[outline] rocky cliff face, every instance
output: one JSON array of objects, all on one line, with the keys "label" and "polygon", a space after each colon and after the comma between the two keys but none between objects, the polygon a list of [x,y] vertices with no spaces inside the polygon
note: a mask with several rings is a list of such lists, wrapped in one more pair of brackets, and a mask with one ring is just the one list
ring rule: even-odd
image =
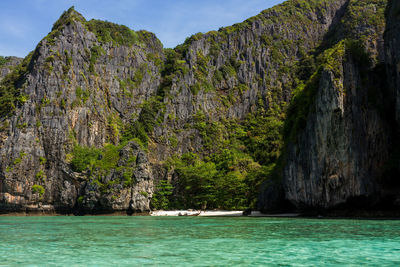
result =
[{"label": "rocky cliff face", "polygon": [[[288,141],[286,160],[283,173],[286,198],[298,207],[315,209],[319,208],[323,209],[336,207],[347,202],[363,202],[365,208],[377,205],[388,198],[398,199],[396,177],[399,173],[392,167],[394,158],[393,151],[398,137],[393,126],[394,118],[394,103],[391,89],[385,78],[385,58],[383,48],[383,23],[358,25],[354,22],[353,28],[348,31],[366,47],[366,52],[357,44],[346,42],[340,43],[333,48],[330,61],[323,65],[318,76],[306,86],[306,90],[312,90],[313,100],[308,108],[304,127],[296,133],[296,137]],[[364,21],[370,21],[371,16],[376,17],[376,13],[381,12],[381,20],[383,20],[383,9],[378,9],[386,5],[385,1],[369,3],[369,8],[375,5],[373,13],[362,3],[349,3],[349,10],[358,6]],[[392,66],[387,69],[392,72]],[[347,24],[342,22],[342,27]],[[336,34],[345,28],[341,28]]]},{"label": "rocky cliff face", "polygon": [[0,81],[8,74],[12,71],[13,68],[21,63],[22,59],[17,57],[1,57],[0,55]]},{"label": "rocky cliff face", "polygon": [[[193,117],[199,113],[204,114],[207,120],[215,121],[230,120],[243,121],[249,113],[254,113],[259,107],[260,100],[267,110],[274,105],[282,106],[291,99],[291,92],[296,85],[296,64],[321,42],[332,25],[338,22],[343,15],[347,1],[326,1],[322,4],[308,3],[304,1],[288,1],[270,10],[265,10],[259,15],[249,19],[242,23],[204,34],[199,33],[187,39],[183,45],[177,47],[176,51],[182,56],[182,71],[175,72],[166,100],[166,111],[164,115],[164,123],[155,129],[156,138],[164,135],[167,140],[168,134],[187,125],[189,129],[176,135],[179,144],[175,151],[182,153],[189,151],[200,152],[204,147],[204,141],[199,138],[198,130],[193,125]],[[162,158],[168,157],[172,153],[170,143],[166,147],[160,148]]]},{"label": "rocky cliff face", "polygon": [[399,36],[400,30],[400,3],[397,1],[389,1],[387,12],[387,27],[385,35],[386,55],[386,59],[387,69],[389,80],[391,86],[394,90],[394,94],[396,99],[396,116],[398,123],[400,120],[400,78],[399,74],[400,72],[400,68],[399,64],[400,60],[399,48],[400,44]]},{"label": "rocky cliff face", "polygon": [[149,201],[152,191],[152,175],[149,169],[147,156],[136,143],[127,143],[114,155],[119,158],[115,164],[107,169],[78,170],[84,173],[77,173],[71,166],[71,152],[79,146],[102,147],[107,143],[112,144],[119,144],[119,125],[140,113],[142,103],[149,99],[156,90],[160,80],[159,68],[146,58],[152,53],[162,53],[162,45],[151,33],[137,33],[116,25],[113,31],[128,31],[128,36],[134,39],[135,44],[116,43],[116,41],[104,42],[89,28],[97,26],[107,27],[110,25],[96,25],[97,21],[88,22],[72,9],[63,15],[55,25],[52,32],[44,39],[27,59],[27,70],[18,78],[22,84],[17,101],[11,105],[16,106],[12,115],[3,117],[0,146],[1,168],[1,181],[0,185],[1,211],[36,210],[45,209],[66,212],[76,209],[92,212],[135,210],[149,210]]},{"label": "rocky cliff face", "polygon": [[[320,78],[316,80],[315,102],[310,108],[305,127],[298,135],[294,143],[290,144],[287,153],[287,162],[284,168],[284,173],[286,197],[298,206],[327,208],[336,206],[353,197],[375,195],[379,190],[379,180],[383,174],[384,166],[389,157],[388,124],[371,102],[372,102],[369,85],[371,81],[362,72],[363,64],[357,61],[343,42],[335,50],[334,58],[337,70],[332,70],[329,65],[321,69]],[[382,100],[381,96],[374,96]],[[379,106],[384,104],[378,101]]]},{"label": "rocky cliff face", "polygon": [[[143,31],[135,32],[123,26],[95,20],[87,21],[73,9],[67,10],[54,25],[52,32],[40,42],[36,49],[9,73],[4,72],[0,90],[0,211],[46,211],[86,213],[139,212],[150,210],[150,202],[161,179],[173,183],[174,192],[199,186],[196,195],[186,194],[199,205],[226,208],[239,208],[253,205],[261,183],[265,181],[258,206],[264,210],[275,210],[286,207],[282,202],[289,201],[298,208],[331,208],[358,197],[380,197],[394,194],[397,160],[395,151],[397,132],[393,128],[395,100],[393,92],[398,83],[397,60],[397,3],[388,4],[386,37],[384,41],[386,1],[325,0],[321,1],[290,0],[241,23],[204,34],[196,34],[174,49],[165,49],[153,34]],[[180,181],[195,181],[199,182],[185,187]],[[386,83],[385,63],[390,81]],[[194,169],[184,169],[185,163]]]}]

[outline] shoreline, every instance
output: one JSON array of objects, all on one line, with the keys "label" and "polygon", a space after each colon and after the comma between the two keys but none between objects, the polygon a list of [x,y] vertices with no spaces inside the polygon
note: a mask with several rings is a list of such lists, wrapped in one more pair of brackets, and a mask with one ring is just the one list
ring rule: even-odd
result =
[{"label": "shoreline", "polygon": [[107,217],[118,216],[141,216],[164,217],[231,217],[270,218],[288,218],[311,219],[343,219],[366,220],[400,220],[400,214],[397,212],[382,211],[355,213],[351,217],[347,214],[339,213],[317,214],[288,212],[284,213],[272,213],[268,214],[257,211],[253,211],[248,215],[243,215],[243,211],[210,210],[203,211],[187,209],[189,210],[176,210],[166,211],[162,210],[138,213],[129,214],[125,211],[119,211],[107,213],[80,214],[72,213],[58,213],[54,211],[31,211],[9,212],[0,213],[0,217],[47,217],[70,216],[81,216],[92,217],[103,216]]},{"label": "shoreline", "polygon": [[244,215],[242,211],[237,211],[215,210],[208,210],[204,211],[194,210],[178,210],[166,211],[161,210],[155,211],[150,212],[150,216],[163,217],[189,216],[206,217],[300,217],[301,213],[289,213],[269,214],[265,214],[258,211],[254,211],[248,215]]},{"label": "shoreline", "polygon": [[193,210],[176,210],[166,211],[162,210],[146,212],[129,214],[123,211],[107,213],[89,214],[60,213],[54,212],[42,211],[16,212],[0,213],[0,217],[32,217],[36,216],[38,217],[45,216],[49,217],[68,216],[91,216],[95,217],[100,216],[141,216],[164,217],[177,217],[186,216],[209,217],[298,217],[302,215],[298,213],[290,213],[268,214],[264,214],[258,211],[254,211],[249,215],[243,215],[243,211],[210,210],[203,211]]}]

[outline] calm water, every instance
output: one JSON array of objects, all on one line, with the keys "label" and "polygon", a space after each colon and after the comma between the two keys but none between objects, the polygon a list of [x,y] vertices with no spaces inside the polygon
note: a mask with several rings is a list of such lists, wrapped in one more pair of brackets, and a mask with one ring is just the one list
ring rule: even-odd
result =
[{"label": "calm water", "polygon": [[0,217],[0,266],[186,266],[344,266],[400,266],[400,221],[333,220],[254,218],[143,217]]}]

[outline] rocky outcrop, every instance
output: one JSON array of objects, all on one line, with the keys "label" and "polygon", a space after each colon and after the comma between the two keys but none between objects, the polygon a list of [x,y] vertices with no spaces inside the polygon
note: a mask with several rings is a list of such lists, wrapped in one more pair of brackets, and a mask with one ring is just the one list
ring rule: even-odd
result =
[{"label": "rocky outcrop", "polygon": [[166,111],[164,115],[164,123],[155,129],[155,137],[168,140],[173,132],[185,127],[187,130],[176,135],[178,146],[173,150],[168,143],[157,151],[160,159],[164,159],[174,152],[183,153],[189,151],[200,152],[203,148],[204,142],[198,137],[200,133],[192,126],[188,131],[188,125],[193,125],[193,118],[197,113],[205,114],[206,118],[212,121],[229,120],[244,120],[248,114],[256,111],[259,107],[259,102],[263,101],[263,106],[267,109],[273,105],[283,105],[290,100],[292,91],[296,84],[296,68],[292,67],[321,42],[331,27],[339,22],[343,15],[348,1],[326,1],[321,5],[300,0],[296,5],[291,0],[271,9],[263,11],[260,15],[249,19],[242,23],[207,33],[194,35],[175,49],[183,55],[184,63],[182,67],[185,71],[180,72],[175,75],[166,100]]},{"label": "rocky outcrop", "polygon": [[[353,5],[369,24],[354,25],[349,31],[345,29],[347,23],[342,21],[340,29],[334,31],[335,37],[357,39],[364,45],[345,42],[334,47],[330,62],[322,67],[318,79],[314,79],[315,91],[310,95],[314,98],[307,112],[303,127],[297,131],[292,139],[288,140],[283,171],[284,185],[287,199],[301,209],[313,209],[342,208],[358,202],[362,203],[360,207],[365,209],[378,207],[383,201],[388,208],[396,201],[387,201],[388,197],[393,200],[398,198],[398,168],[392,166],[396,161],[396,152],[398,133],[393,124],[395,116],[393,90],[397,81],[395,71],[396,53],[393,49],[395,41],[387,36],[395,36],[393,22],[388,22],[386,33],[386,60],[383,49],[383,23],[371,24],[369,18],[376,17],[377,10],[386,5],[386,1],[379,1],[375,7],[359,2],[350,3],[349,8]],[[393,80],[387,83],[384,66],[386,62],[391,65],[386,68]],[[353,32],[349,37],[345,32]],[[310,90],[311,85],[304,90]],[[389,6],[389,10],[394,8]]]},{"label": "rocky outcrop", "polygon": [[400,132],[400,55],[399,51],[400,47],[400,43],[399,39],[400,33],[400,2],[391,0],[388,3],[386,15],[387,17],[387,25],[385,33],[385,39],[386,71],[388,79],[389,89],[388,95],[389,105],[391,109],[391,114],[395,114],[397,125],[392,124],[392,133],[393,145],[390,151],[391,152],[390,171],[387,176],[389,177],[388,190],[392,196],[392,201],[398,208],[400,205],[400,195],[398,194],[400,186],[400,161],[400,144],[399,140]]},{"label": "rocky outcrop", "polygon": [[[95,171],[92,175],[89,175],[90,179],[80,184],[81,190],[80,195],[77,199],[78,211],[85,213],[99,213],[126,212],[130,213],[150,211],[150,201],[154,188],[153,182],[154,180],[148,159],[145,152],[141,149],[139,145],[133,142],[129,142],[128,144],[119,150],[120,157],[117,168],[107,173],[99,179],[100,174]],[[126,181],[127,176],[131,176],[133,180],[132,185]],[[129,172],[133,169],[133,173]]]},{"label": "rocky outcrop", "polygon": [[[88,30],[87,22],[75,10],[71,9],[60,18],[58,25],[37,47],[31,56],[27,73],[22,77],[24,81],[21,94],[26,97],[11,116],[2,118],[0,149],[0,195],[1,211],[19,211],[36,204],[39,211],[41,204],[46,204],[61,212],[70,212],[78,206],[88,212],[122,210],[149,210],[149,197],[151,197],[152,178],[144,152],[131,144],[131,153],[138,154],[138,163],[134,173],[128,178],[136,181],[127,187],[120,185],[121,175],[128,175],[111,168],[104,176],[92,177],[89,170],[85,173],[75,174],[70,165],[71,155],[75,146],[103,147],[107,143],[119,144],[121,125],[140,113],[141,105],[154,94],[160,81],[160,71],[154,62],[147,59],[148,55],[152,53],[162,54],[162,46],[155,36],[146,32],[146,43],[139,41],[129,46],[113,42],[103,42],[95,33]],[[120,150],[122,161],[127,148],[126,146]],[[129,32],[135,36],[139,33]]]},{"label": "rocky outcrop", "polygon": [[[397,47],[398,4],[393,0],[387,9],[388,20],[384,46],[386,0],[368,1],[344,0],[306,1],[289,0],[241,23],[204,34],[196,34],[174,49],[164,49],[154,34],[144,31],[133,31],[123,26],[95,20],[87,21],[72,8],[63,14],[50,32],[27,58],[10,73],[1,66],[3,80],[0,89],[0,212],[23,211],[74,212],[79,213],[141,212],[150,210],[150,201],[159,180],[179,181],[179,176],[169,164],[169,160],[188,152],[196,152],[196,159],[210,161],[214,158],[239,155],[234,166],[203,165],[214,167],[216,172],[225,167],[232,178],[245,177],[254,189],[265,179],[258,205],[262,210],[272,212],[286,209],[294,204],[298,208],[331,208],[358,197],[378,198],[396,195],[393,179],[399,172],[388,166],[395,157],[397,130],[393,128],[395,92],[399,92],[398,51]],[[256,116],[262,116],[268,129],[260,129]],[[6,60],[13,66],[19,59]],[[227,149],[232,149],[233,153],[220,154]],[[252,138],[252,144],[246,143],[246,138]],[[386,74],[390,80],[387,87]]]},{"label": "rocky outcrop", "polygon": [[385,40],[387,72],[388,74],[389,82],[394,90],[393,94],[394,93],[396,101],[396,114],[397,122],[400,123],[400,55],[399,51],[400,45],[400,3],[397,1],[389,1],[387,12],[387,28],[385,34]]},{"label": "rocky outcrop", "polygon": [[0,59],[2,59],[2,62],[0,62],[0,81],[8,74],[12,71],[13,68],[21,63],[23,59],[22,58],[14,57],[1,57]]},{"label": "rocky outcrop", "polygon": [[371,106],[368,94],[368,83],[363,82],[363,76],[360,64],[356,62],[352,56],[348,53],[335,58],[339,63],[339,71],[335,73],[329,69],[324,68],[321,73],[315,98],[315,103],[310,109],[305,128],[298,136],[295,143],[290,144],[287,153],[287,162],[284,168],[284,182],[286,190],[286,198],[298,206],[304,208],[329,208],[345,202],[352,197],[376,195],[379,191],[379,180],[383,173],[384,166],[389,157],[388,125],[375,108]]}]

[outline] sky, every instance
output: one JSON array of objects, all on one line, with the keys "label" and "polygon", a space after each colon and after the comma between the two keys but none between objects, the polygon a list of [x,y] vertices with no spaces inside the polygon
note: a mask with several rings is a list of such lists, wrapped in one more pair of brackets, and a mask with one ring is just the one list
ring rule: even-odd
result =
[{"label": "sky", "polygon": [[283,0],[0,0],[0,56],[15,56],[24,57],[35,48],[39,41],[49,33],[55,21],[59,18],[63,11],[72,6],[88,20],[94,18],[125,25],[134,30],[147,30],[155,33],[165,47],[172,48],[181,43],[188,37],[198,32],[205,32],[241,22],[250,17],[258,14],[263,10],[283,2]]}]

